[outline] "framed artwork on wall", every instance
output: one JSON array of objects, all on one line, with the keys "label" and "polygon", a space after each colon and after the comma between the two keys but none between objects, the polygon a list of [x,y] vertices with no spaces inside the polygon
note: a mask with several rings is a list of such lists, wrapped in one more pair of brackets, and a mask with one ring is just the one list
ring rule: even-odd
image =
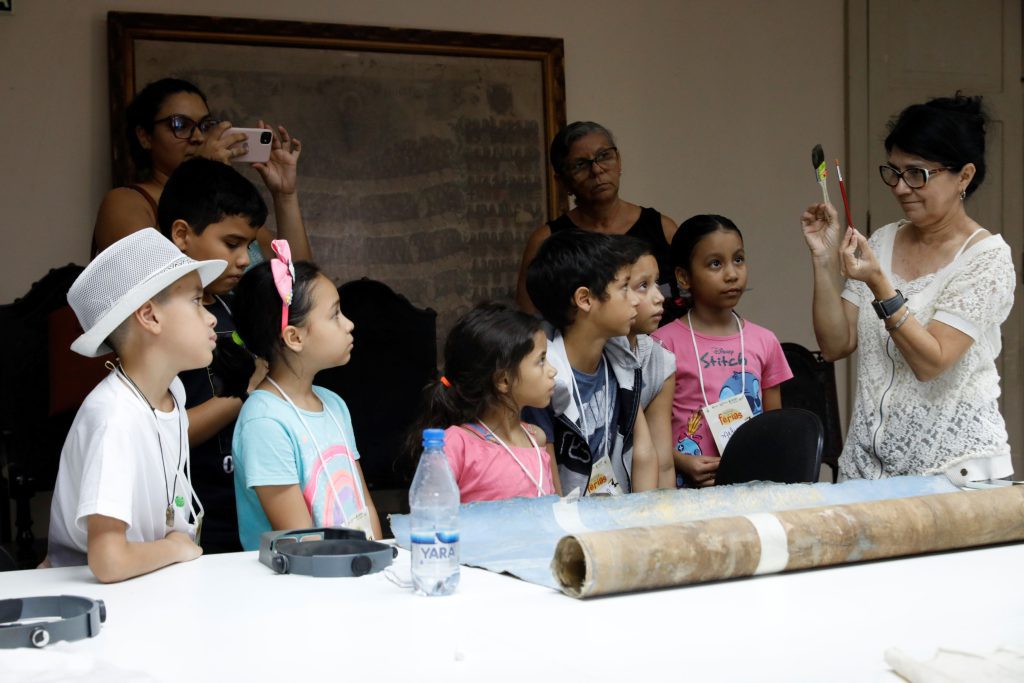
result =
[{"label": "framed artwork on wall", "polygon": [[[212,114],[237,126],[254,126],[259,119],[284,126],[304,144],[299,166],[299,190],[304,218],[317,261],[336,283],[367,277],[385,282],[417,306],[436,309],[441,340],[455,319],[480,300],[512,301],[521,252],[532,229],[568,207],[547,162],[547,145],[565,120],[564,51],[562,39],[235,18],[112,12],[107,15],[113,184],[130,183],[133,175],[125,134],[125,108],[138,90],[151,81],[170,76],[192,81],[206,94]],[[255,171],[237,166],[263,190]]]}]

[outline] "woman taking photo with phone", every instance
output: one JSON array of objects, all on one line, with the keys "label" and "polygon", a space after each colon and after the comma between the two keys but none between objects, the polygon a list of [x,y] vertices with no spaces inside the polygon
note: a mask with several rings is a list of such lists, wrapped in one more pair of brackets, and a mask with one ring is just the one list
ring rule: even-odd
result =
[{"label": "woman taking photo with phone", "polygon": [[851,227],[841,231],[836,210],[828,204],[813,204],[802,214],[802,229],[812,257],[814,277],[813,324],[824,358],[835,361],[859,350],[856,398],[847,439],[839,463],[841,479],[878,478],[902,475],[944,474],[955,484],[1006,477],[1012,473],[1007,431],[998,405],[999,377],[994,361],[1001,349],[1000,326],[1011,310],[1016,279],[1009,247],[1000,236],[991,233],[968,216],[965,204],[985,179],[985,119],[979,99],[957,95],[907,107],[891,125],[885,144],[888,159],[878,170],[903,211],[906,219],[882,227],[867,239]]},{"label": "woman taking photo with phone", "polygon": [[[113,189],[106,194],[99,209],[93,235],[91,257],[122,237],[144,228],[155,226],[157,205],[168,177],[186,159],[199,156],[226,163],[247,154],[246,137],[244,133],[228,133],[232,123],[218,120],[211,116],[205,95],[191,82],[173,78],[165,78],[149,84],[138,93],[126,111],[126,130],[136,182],[128,186]],[[279,126],[273,140],[268,162],[251,164],[262,178],[272,196],[279,237],[288,239],[298,259],[310,259],[308,240],[302,221],[296,189],[296,169],[301,150],[301,141],[290,137],[284,126]],[[269,244],[274,237],[264,226],[257,234],[259,256],[271,254]],[[260,121],[260,128],[271,129]]]}]

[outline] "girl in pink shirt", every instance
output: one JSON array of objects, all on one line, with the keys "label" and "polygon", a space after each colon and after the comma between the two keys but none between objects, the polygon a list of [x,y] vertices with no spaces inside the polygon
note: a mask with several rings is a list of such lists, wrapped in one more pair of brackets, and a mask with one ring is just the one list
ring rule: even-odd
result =
[{"label": "girl in pink shirt", "polygon": [[555,384],[556,369],[546,361],[547,339],[537,319],[501,305],[482,304],[460,319],[451,330],[445,344],[445,375],[427,389],[421,423],[423,427],[446,428],[445,452],[459,488],[462,503],[522,497],[540,497],[561,492],[556,468],[546,446],[544,430],[519,420],[524,407],[544,408],[549,404]]},{"label": "girl in pink shirt", "polygon": [[686,315],[655,331],[652,336],[676,356],[676,369],[672,416],[674,458],[681,485],[714,486],[720,453],[708,419],[721,419],[714,411],[719,406],[722,417],[739,412],[723,403],[741,394],[747,399],[741,411],[752,416],[781,407],[780,384],[793,376],[776,336],[769,330],[740,317],[734,310],[747,286],[747,268],[742,235],[734,223],[722,215],[697,215],[683,222],[674,236],[671,247],[672,260],[681,288],[689,291],[691,302]]}]

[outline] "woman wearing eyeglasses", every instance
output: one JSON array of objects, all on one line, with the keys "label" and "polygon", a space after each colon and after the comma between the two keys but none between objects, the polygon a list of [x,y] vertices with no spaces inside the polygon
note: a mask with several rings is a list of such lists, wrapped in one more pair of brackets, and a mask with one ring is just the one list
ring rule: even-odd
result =
[{"label": "woman wearing eyeglasses", "polygon": [[[224,135],[232,124],[212,117],[204,94],[192,82],[166,77],[149,84],[136,95],[126,112],[126,129],[133,165],[140,182],[108,191],[101,204],[94,229],[91,256],[128,234],[156,225],[156,209],[165,183],[173,171],[187,158],[201,156],[226,163],[247,152],[244,145],[233,146],[246,140],[243,134]],[[290,137],[284,127],[279,126],[274,138],[270,160],[264,164],[252,164],[271,191],[280,238],[289,240],[298,259],[310,258],[307,236],[303,227],[296,189],[296,165],[302,149],[299,140]],[[258,233],[259,251],[265,255],[270,253],[269,244],[273,235],[263,227]]]},{"label": "woman wearing eyeglasses", "polygon": [[678,294],[671,262],[669,245],[677,227],[673,220],[652,208],[643,208],[619,197],[619,184],[622,173],[621,158],[610,130],[594,122],[575,122],[559,130],[550,147],[550,160],[558,181],[563,184],[574,199],[574,208],[567,213],[537,228],[531,235],[524,251],[518,276],[516,299],[520,308],[531,313],[537,313],[525,289],[526,271],[543,242],[554,232],[574,228],[610,234],[630,234],[649,241],[658,262],[660,272],[658,282],[667,285],[666,315],[662,322],[669,322],[669,304]]},{"label": "woman wearing eyeglasses", "polygon": [[1008,438],[997,400],[1000,392],[995,360],[1001,348],[999,328],[1010,312],[1016,279],[1009,248],[1000,236],[989,232],[968,216],[966,202],[985,179],[985,118],[979,98],[957,96],[938,99],[906,108],[892,124],[884,144],[889,160],[878,169],[906,217],[880,229],[867,240],[851,227],[841,232],[834,207],[824,204],[811,205],[802,215],[802,227],[812,258],[814,277],[813,326],[824,357],[833,361],[859,350],[856,398],[847,439],[839,464],[843,479],[943,473],[957,484],[1012,475]]}]

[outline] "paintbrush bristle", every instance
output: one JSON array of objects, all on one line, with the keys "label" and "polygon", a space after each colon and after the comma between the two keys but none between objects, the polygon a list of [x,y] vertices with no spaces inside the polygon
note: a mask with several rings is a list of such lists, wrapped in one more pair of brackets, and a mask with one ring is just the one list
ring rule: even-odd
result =
[{"label": "paintbrush bristle", "polygon": [[822,145],[818,144],[812,149],[812,164],[814,168],[817,181],[821,184],[827,176],[827,169]]},{"label": "paintbrush bristle", "polygon": [[817,143],[812,150],[812,165],[816,170],[825,163],[825,159],[823,149],[821,145]]}]

